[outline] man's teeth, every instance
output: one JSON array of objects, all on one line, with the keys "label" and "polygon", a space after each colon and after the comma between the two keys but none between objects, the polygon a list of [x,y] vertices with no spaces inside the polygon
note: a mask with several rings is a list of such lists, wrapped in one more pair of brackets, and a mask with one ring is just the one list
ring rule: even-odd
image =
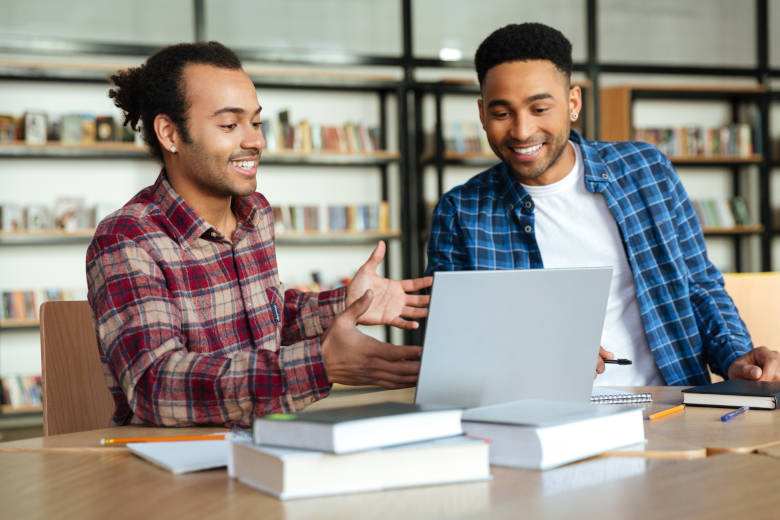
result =
[{"label": "man's teeth", "polygon": [[237,167],[245,169],[248,169],[254,167],[255,163],[254,159],[251,161],[231,161],[231,163]]},{"label": "man's teeth", "polygon": [[514,149],[515,153],[521,154],[525,155],[526,154],[534,153],[542,147],[542,143],[540,143],[540,144],[528,147],[522,148],[516,148]]}]

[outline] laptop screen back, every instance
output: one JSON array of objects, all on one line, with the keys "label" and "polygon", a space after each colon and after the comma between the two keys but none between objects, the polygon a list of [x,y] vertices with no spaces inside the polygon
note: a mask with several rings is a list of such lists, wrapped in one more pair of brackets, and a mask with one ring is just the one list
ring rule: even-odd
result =
[{"label": "laptop screen back", "polygon": [[472,407],[523,399],[543,399],[586,402],[590,399],[610,284],[612,269],[608,268],[583,268],[439,272],[435,273],[415,402],[419,404],[437,404],[461,407]]}]

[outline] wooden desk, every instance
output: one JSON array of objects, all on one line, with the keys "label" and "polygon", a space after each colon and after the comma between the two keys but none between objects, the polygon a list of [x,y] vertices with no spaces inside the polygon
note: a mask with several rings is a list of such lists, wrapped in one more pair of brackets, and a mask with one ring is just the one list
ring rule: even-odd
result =
[{"label": "wooden desk", "polygon": [[727,455],[688,461],[667,461],[632,458],[591,459],[545,472],[492,467],[493,481],[412,488],[306,499],[283,502],[226,477],[225,469],[175,475],[132,456],[112,451],[101,455],[86,453],[0,453],[0,501],[4,518],[91,518],[120,516],[131,518],[158,517],[185,518],[260,517],[272,519],[348,518],[543,518],[584,517],[591,518],[698,518],[775,517],[777,510],[776,486],[780,478],[780,460],[758,455]]},{"label": "wooden desk", "polygon": [[[645,434],[648,441],[644,447],[608,451],[602,456],[620,456],[652,458],[693,459],[721,453],[747,453],[780,444],[780,411],[753,410],[729,422],[720,422],[720,417],[727,409],[702,407],[687,407],[683,412],[653,421],[645,421]],[[103,437],[116,437],[172,435],[225,431],[220,428],[150,428],[138,426],[127,426],[86,432],[0,443],[0,452],[25,451],[93,451],[99,453],[104,449],[125,450],[120,447],[104,448],[99,446],[99,439]],[[386,401],[413,402],[414,389],[388,390],[373,388],[337,387],[329,397],[310,406],[311,410]],[[644,404],[645,417],[657,411],[671,407],[681,402],[681,387],[640,387],[627,389],[635,392],[648,391],[653,394],[654,402]]]}]

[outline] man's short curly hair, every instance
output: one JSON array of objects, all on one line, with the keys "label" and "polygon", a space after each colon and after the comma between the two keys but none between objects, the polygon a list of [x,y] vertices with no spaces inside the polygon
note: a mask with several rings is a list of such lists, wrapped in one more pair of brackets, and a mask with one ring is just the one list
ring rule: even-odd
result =
[{"label": "man's short curly hair", "polygon": [[547,60],[553,63],[567,78],[571,78],[572,66],[572,46],[569,40],[559,31],[546,25],[538,23],[509,24],[491,33],[480,45],[475,54],[475,64],[479,82],[481,87],[487,73],[492,67],[506,62],[534,60]]}]

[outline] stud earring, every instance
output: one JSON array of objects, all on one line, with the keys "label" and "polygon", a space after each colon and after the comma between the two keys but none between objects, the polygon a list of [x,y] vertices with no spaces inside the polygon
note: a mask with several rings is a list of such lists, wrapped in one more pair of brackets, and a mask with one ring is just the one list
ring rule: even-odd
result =
[{"label": "stud earring", "polygon": [[577,120],[578,116],[578,113],[572,113],[571,116],[572,120]]},{"label": "stud earring", "polygon": [[171,146],[170,150],[172,153],[176,153],[177,150],[175,146]]}]

